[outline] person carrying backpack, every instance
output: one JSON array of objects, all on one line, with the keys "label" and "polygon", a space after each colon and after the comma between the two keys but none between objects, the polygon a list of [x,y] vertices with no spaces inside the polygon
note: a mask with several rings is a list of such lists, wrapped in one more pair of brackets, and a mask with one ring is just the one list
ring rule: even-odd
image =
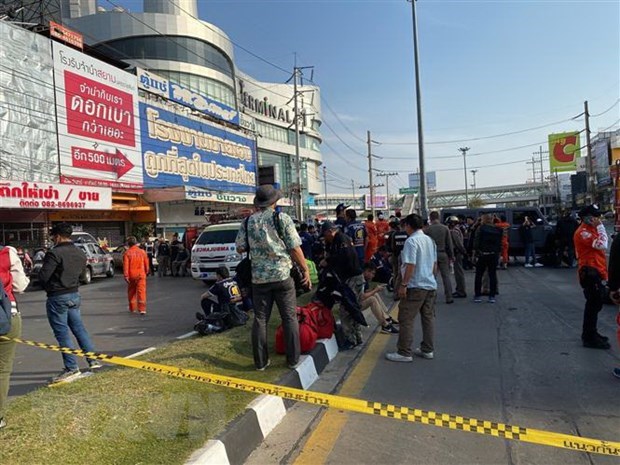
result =
[{"label": "person carrying backpack", "polygon": [[[15,295],[17,293],[23,293],[29,284],[29,280],[25,273],[21,261],[14,248],[0,245],[0,277],[2,300],[0,304],[0,336],[5,336],[9,338],[21,338],[22,323]],[[9,382],[15,354],[16,342],[12,341],[0,340],[0,429],[6,426],[5,411],[9,388]]]}]

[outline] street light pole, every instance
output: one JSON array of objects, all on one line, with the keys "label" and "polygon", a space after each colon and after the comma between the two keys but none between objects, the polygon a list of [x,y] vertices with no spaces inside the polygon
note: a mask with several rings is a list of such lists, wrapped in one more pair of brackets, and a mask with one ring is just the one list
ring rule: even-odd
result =
[{"label": "street light pole", "polygon": [[419,198],[420,204],[420,213],[423,218],[428,217],[428,204],[425,163],[422,118],[422,112],[421,91],[419,67],[418,38],[416,10],[416,0],[407,0],[411,2],[412,8],[413,37],[414,53],[415,80],[416,98],[417,121],[418,139],[420,182]]},{"label": "street light pole", "polygon": [[471,149],[468,147],[462,147],[458,149],[458,150],[462,152],[463,156],[464,167],[465,187],[465,199],[466,207],[470,206],[469,205],[468,183],[467,169],[466,156],[467,152]]},{"label": "street light pole", "polygon": [[472,169],[471,172],[473,176],[473,194],[475,197],[476,189],[476,174],[478,170],[476,169]]}]

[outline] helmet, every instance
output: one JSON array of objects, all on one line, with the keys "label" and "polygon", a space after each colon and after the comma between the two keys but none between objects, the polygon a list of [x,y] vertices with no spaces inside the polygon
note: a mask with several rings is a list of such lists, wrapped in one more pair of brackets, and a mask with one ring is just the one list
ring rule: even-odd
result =
[{"label": "helmet", "polygon": [[458,217],[453,215],[454,216],[450,216],[447,220],[447,223],[459,223],[460,221]]}]

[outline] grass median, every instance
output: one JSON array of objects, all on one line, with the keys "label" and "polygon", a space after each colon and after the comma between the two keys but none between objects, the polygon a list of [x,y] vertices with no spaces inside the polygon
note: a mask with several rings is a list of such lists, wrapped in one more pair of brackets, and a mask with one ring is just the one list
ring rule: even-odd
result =
[{"label": "grass median", "polygon": [[[217,436],[231,420],[243,412],[256,395],[188,380],[182,380],[129,368],[113,367],[74,383],[42,388],[12,401],[6,416],[10,426],[0,431],[0,464],[87,464],[91,465],[118,464],[183,464],[194,450],[202,446],[206,440]],[[139,359],[152,362],[264,382],[275,382],[288,370],[285,357],[272,353],[272,364],[264,373],[254,370],[250,338],[251,320],[247,325],[219,334],[173,342]],[[273,353],[275,327],[281,322],[275,310],[269,328],[270,349]],[[312,294],[307,294],[299,299],[298,305],[305,305]]]}]

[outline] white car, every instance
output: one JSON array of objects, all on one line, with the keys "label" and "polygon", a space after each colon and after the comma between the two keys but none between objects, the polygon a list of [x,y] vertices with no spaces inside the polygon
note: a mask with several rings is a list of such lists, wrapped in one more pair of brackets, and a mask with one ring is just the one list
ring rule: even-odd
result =
[{"label": "white car", "polygon": [[220,266],[225,265],[229,270],[232,277],[239,262],[242,260],[243,256],[237,253],[235,242],[241,223],[236,222],[217,225],[207,226],[198,238],[191,251],[191,273],[193,278],[203,280],[204,282],[215,281],[216,277],[215,272]]}]

